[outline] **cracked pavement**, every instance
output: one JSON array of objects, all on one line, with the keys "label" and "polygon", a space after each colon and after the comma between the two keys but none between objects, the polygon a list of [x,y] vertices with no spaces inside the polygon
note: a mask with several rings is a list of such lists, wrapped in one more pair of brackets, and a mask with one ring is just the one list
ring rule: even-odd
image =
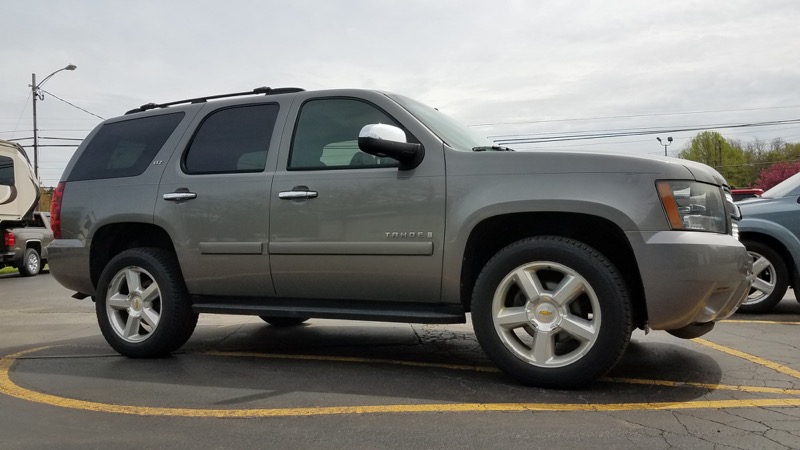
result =
[{"label": "cracked pavement", "polygon": [[698,341],[684,341],[660,332],[635,332],[623,360],[609,375],[588,390],[568,391],[535,389],[519,385],[495,369],[480,348],[469,325],[419,325],[320,320],[292,329],[271,327],[254,317],[202,316],[197,330],[187,345],[172,357],[156,360],[130,360],[115,354],[100,336],[91,300],[76,301],[47,274],[32,278],[0,275],[0,354],[7,373],[7,384],[0,383],[0,436],[3,448],[103,448],[107,447],[244,448],[461,448],[770,449],[800,449],[800,306],[791,292],[771,315],[735,315]]}]

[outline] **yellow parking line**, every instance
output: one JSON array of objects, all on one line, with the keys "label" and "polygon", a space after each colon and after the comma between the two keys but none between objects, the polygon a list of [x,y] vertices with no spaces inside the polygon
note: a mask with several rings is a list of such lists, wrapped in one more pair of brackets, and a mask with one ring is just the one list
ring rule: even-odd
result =
[{"label": "yellow parking line", "polygon": [[[461,365],[380,359],[356,357],[301,355],[268,353],[208,351],[202,354],[214,356],[296,360],[340,362],[399,365],[424,368],[439,368],[451,370],[458,370],[484,372],[501,372],[497,367],[466,365]],[[800,390],[791,389],[751,386],[737,386],[706,383],[688,382],[617,377],[605,377],[600,379],[607,382],[683,388],[693,388],[715,390],[725,390],[755,393],[765,393],[787,395],[800,395]]]},{"label": "yellow parking line", "polygon": [[800,380],[800,371],[788,367],[760,357],[752,355],[727,347],[702,339],[694,339],[693,341],[705,346],[709,347],[724,353],[741,358],[762,366],[767,367],[775,371],[792,377]]},{"label": "yellow parking line", "polygon": [[758,324],[767,324],[788,325],[800,325],[800,322],[794,321],[779,321],[757,320],[732,320],[728,319],[721,322],[722,323],[735,323]]},{"label": "yellow parking line", "polygon": [[[48,347],[41,347],[20,352],[0,359],[0,393],[24,400],[54,406],[87,411],[144,416],[159,416],[209,418],[247,418],[363,414],[390,413],[457,412],[516,412],[539,411],[614,411],[739,408],[754,407],[791,407],[800,406],[800,398],[700,401],[595,404],[521,403],[463,403],[354,406],[253,409],[197,409],[119,405],[72,399],[33,391],[16,385],[10,378],[9,374],[15,360]],[[768,361],[699,339],[702,344],[739,357],[755,358],[757,363],[775,369],[775,367],[792,370]],[[719,385],[696,383],[681,383],[655,380],[653,384],[678,387],[687,386],[720,389]],[[796,394],[795,390],[775,390],[771,388],[739,387],[745,392]],[[325,360],[333,360],[363,362],[375,362],[366,358],[351,358],[325,357]],[[435,365],[436,367],[465,369],[471,366]],[[648,380],[623,379],[618,380],[646,384]],[[311,356],[300,356],[292,359],[311,359]],[[211,352],[222,356],[229,355],[223,352]],[[284,358],[288,355],[273,355]]]},{"label": "yellow parking line", "polygon": [[452,370],[464,370],[480,372],[500,372],[499,368],[487,366],[444,364],[442,363],[429,363],[410,361],[353,357],[304,355],[282,354],[247,352],[234,352],[208,351],[202,353],[213,356],[262,358],[275,359],[300,360],[361,363],[378,364],[397,365],[419,367],[440,368]]},{"label": "yellow parking line", "polygon": [[601,380],[616,383],[620,383],[644,385],[659,386],[679,388],[692,388],[714,390],[714,391],[723,390],[753,393],[764,393],[796,396],[800,395],[800,390],[796,389],[790,389],[766,387],[727,385],[711,383],[684,382],[661,380],[638,379],[619,377],[606,377]]}]

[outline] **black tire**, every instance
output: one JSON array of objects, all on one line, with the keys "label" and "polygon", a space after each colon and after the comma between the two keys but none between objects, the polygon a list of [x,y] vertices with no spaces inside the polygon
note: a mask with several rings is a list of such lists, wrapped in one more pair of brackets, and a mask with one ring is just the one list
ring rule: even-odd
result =
[{"label": "black tire", "polygon": [[24,253],[23,259],[18,266],[18,269],[21,276],[25,277],[29,277],[37,275],[41,271],[42,263],[40,256],[37,250],[33,248],[27,248]]},{"label": "black tire", "polygon": [[[167,355],[185,344],[195,329],[198,315],[192,311],[191,302],[175,256],[170,252],[157,248],[136,248],[122,252],[111,260],[104,269],[99,281],[96,299],[96,313],[102,333],[108,343],[120,354],[133,358],[153,358]],[[109,306],[109,299],[114,306]]]},{"label": "black tire", "polygon": [[271,325],[278,327],[287,327],[298,326],[310,319],[306,317],[287,317],[267,316],[259,316],[263,321]]},{"label": "black tire", "polygon": [[754,271],[756,278],[748,296],[737,311],[747,313],[764,313],[770,310],[783,299],[788,287],[789,274],[786,263],[781,255],[770,246],[757,241],[741,240],[754,260]]},{"label": "black tire", "polygon": [[[627,347],[632,330],[631,306],[626,286],[617,270],[609,260],[588,245],[572,239],[554,236],[538,236],[517,241],[498,252],[484,267],[476,282],[471,305],[473,326],[478,340],[486,353],[503,371],[525,384],[541,387],[566,389],[586,386],[609,371],[619,360]],[[523,290],[523,280],[535,280],[539,284],[527,283],[528,295]]]}]

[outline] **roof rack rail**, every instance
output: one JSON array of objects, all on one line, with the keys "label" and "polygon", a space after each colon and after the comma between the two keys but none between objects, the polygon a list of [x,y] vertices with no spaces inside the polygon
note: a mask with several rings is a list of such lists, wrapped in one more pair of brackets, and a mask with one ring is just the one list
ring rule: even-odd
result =
[{"label": "roof rack rail", "polygon": [[203,103],[209,100],[234,97],[239,96],[264,94],[265,95],[274,95],[299,92],[305,91],[304,89],[295,87],[273,88],[264,86],[256,88],[251,91],[215,95],[182,100],[159,104],[153,103],[149,103],[128,111],[124,114],[130,114],[158,108],[165,108],[174,105],[192,103]]}]

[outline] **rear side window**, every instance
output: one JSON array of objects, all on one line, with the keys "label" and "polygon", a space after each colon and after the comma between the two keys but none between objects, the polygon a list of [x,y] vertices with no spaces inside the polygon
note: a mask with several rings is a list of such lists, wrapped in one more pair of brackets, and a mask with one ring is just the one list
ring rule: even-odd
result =
[{"label": "rear side window", "polygon": [[78,160],[69,176],[68,181],[74,181],[137,176],[143,173],[183,118],[184,112],[175,113],[128,120],[104,125],[88,145]]},{"label": "rear side window", "polygon": [[14,162],[12,158],[4,156],[0,156],[0,185],[10,186],[14,186],[15,177],[14,176]]},{"label": "rear side window", "polygon": [[183,169],[186,173],[193,174],[256,172],[264,171],[268,151],[279,108],[278,104],[259,104],[221,109],[211,114],[203,121],[188,148],[183,161]]}]

